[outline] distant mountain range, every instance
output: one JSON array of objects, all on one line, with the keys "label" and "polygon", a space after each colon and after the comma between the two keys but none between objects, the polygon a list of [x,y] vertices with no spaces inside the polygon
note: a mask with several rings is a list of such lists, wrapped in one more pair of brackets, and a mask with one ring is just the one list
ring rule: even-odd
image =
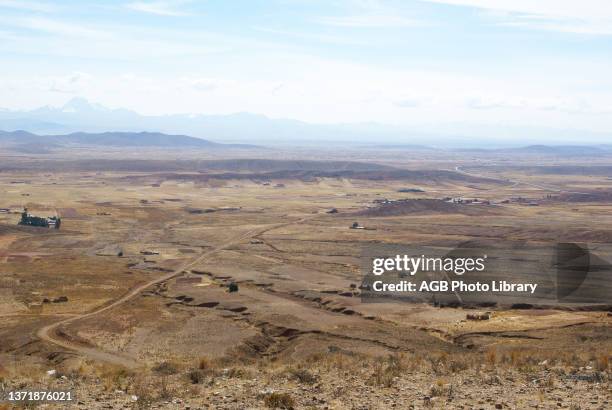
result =
[{"label": "distant mountain range", "polygon": [[236,142],[269,145],[327,145],[396,149],[423,149],[422,144],[447,148],[507,148],[553,140],[561,144],[569,145],[577,141],[603,142],[611,140],[612,134],[578,130],[525,127],[513,125],[479,125],[464,123],[439,123],[414,127],[386,125],[370,122],[347,124],[315,124],[289,119],[272,119],[263,115],[248,113],[237,113],[224,115],[180,114],[149,116],[125,109],[111,109],[82,98],[74,98],[60,107],[46,106],[31,110],[14,110],[0,109],[0,129],[9,131],[22,130],[37,134],[54,135],[86,132],[96,134],[105,133],[110,130],[132,133],[148,132],[175,135],[186,135],[218,142]]},{"label": "distant mountain range", "polygon": [[[224,144],[185,135],[173,135],[156,132],[102,132],[98,133],[76,132],[68,134],[52,135],[40,135],[21,130],[13,131],[0,131],[0,145],[13,151],[30,154],[49,154],[55,149],[89,146],[94,147],[127,147],[193,149],[213,149],[222,150],[245,149],[263,149],[259,146],[246,144]],[[488,155],[538,155],[564,157],[599,156],[607,156],[612,155],[612,145],[560,145],[556,146],[542,145],[536,145],[514,148],[492,149],[458,149],[444,150],[418,145],[403,145],[392,144],[388,145],[371,145],[369,149],[380,150],[391,150],[430,151],[464,153],[475,155],[481,154]],[[258,160],[252,160],[243,163],[256,167],[260,166]],[[311,170],[311,169],[299,167],[300,170]],[[320,170],[318,165],[315,169]]]},{"label": "distant mountain range", "polygon": [[286,143],[318,140],[329,141],[343,141],[359,139],[371,139],[376,141],[382,136],[395,139],[406,137],[406,132],[390,127],[378,124],[350,124],[324,125],[310,124],[295,120],[271,119],[262,115],[247,113],[238,113],[226,115],[202,115],[180,114],[157,116],[145,116],[126,109],[110,109],[100,105],[91,103],[81,98],[74,98],[60,108],[47,106],[28,111],[0,110],[0,129],[9,130],[24,130],[40,134],[65,134],[82,131],[96,133],[108,131],[110,129],[127,132],[137,132],[144,131],[174,134],[184,134],[224,142],[252,142],[256,143],[276,141]]},{"label": "distant mountain range", "polygon": [[219,149],[244,148],[258,148],[254,145],[238,144],[221,144],[202,139],[184,135],[170,135],[157,132],[112,132],[92,133],[78,132],[62,135],[40,135],[21,130],[16,131],[0,131],[0,145],[7,146],[12,150],[29,153],[46,153],[55,148],[77,146],[135,147],[195,148]]},{"label": "distant mountain range", "polygon": [[423,144],[441,147],[507,147],[522,144],[539,143],[545,139],[568,143],[580,140],[605,141],[610,139],[610,135],[588,131],[533,128],[514,126],[472,125],[465,123],[447,124],[442,122],[425,126],[398,126],[369,122],[346,124],[316,124],[290,119],[275,119],[252,113],[237,113],[224,115],[180,114],[149,116],[125,109],[111,109],[82,98],[74,98],[59,108],[47,106],[31,110],[20,111],[0,109],[0,130],[24,130],[39,134],[67,134],[75,132],[101,133],[110,130],[129,132],[143,131],[187,135],[219,142],[242,142],[258,144],[309,145],[331,144],[340,145],[377,145],[388,144],[408,147]]}]

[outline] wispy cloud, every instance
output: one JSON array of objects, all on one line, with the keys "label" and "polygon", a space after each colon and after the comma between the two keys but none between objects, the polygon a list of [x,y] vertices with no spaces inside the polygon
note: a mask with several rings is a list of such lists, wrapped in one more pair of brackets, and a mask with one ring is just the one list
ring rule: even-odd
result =
[{"label": "wispy cloud", "polygon": [[16,27],[58,35],[86,38],[106,38],[110,36],[110,34],[104,31],[88,27],[75,23],[44,17],[26,17],[22,18],[0,18],[0,22],[8,26]]},{"label": "wispy cloud", "polygon": [[484,11],[483,16],[496,20],[499,25],[527,28],[542,30],[595,35],[612,35],[612,2],[605,0],[539,0],[535,1],[531,0],[420,0],[426,2],[474,8]]},{"label": "wispy cloud", "polygon": [[50,78],[49,91],[61,93],[68,93],[73,94],[78,92],[82,89],[89,84],[93,77],[89,74],[81,72],[74,72],[69,75],[65,76]]},{"label": "wispy cloud", "polygon": [[183,1],[158,1],[146,2],[140,1],[126,4],[125,7],[132,10],[161,16],[170,16],[174,17],[187,16],[192,14],[178,8],[178,7],[187,2]]},{"label": "wispy cloud", "polygon": [[392,27],[418,27],[426,24],[422,21],[395,15],[373,14],[364,14],[362,15],[332,16],[316,18],[316,21],[321,24],[340,27],[369,28]]},{"label": "wispy cloud", "polygon": [[417,27],[427,25],[426,21],[415,18],[403,8],[399,8],[384,1],[380,0],[344,0],[345,14],[334,16],[324,16],[315,18],[315,21],[321,24],[338,27],[369,28],[400,27]]},{"label": "wispy cloud", "polygon": [[403,108],[415,108],[421,106],[421,101],[417,99],[405,99],[394,102],[395,106]]},{"label": "wispy cloud", "polygon": [[272,34],[281,36],[313,41],[324,43],[346,45],[358,45],[363,46],[371,44],[367,42],[348,37],[337,36],[317,33],[292,31],[265,27],[256,26],[252,29],[259,32]]},{"label": "wispy cloud", "polygon": [[3,0],[2,0],[0,0],[0,8],[7,8],[12,9],[39,12],[50,12],[56,10],[56,7],[50,4],[46,3],[30,1]]},{"label": "wispy cloud", "polygon": [[543,96],[532,97],[504,95],[504,96],[482,96],[467,97],[465,101],[466,107],[473,110],[504,110],[551,111],[569,114],[590,114],[597,115],[610,113],[610,108],[600,104],[593,104],[587,100],[579,97]]}]

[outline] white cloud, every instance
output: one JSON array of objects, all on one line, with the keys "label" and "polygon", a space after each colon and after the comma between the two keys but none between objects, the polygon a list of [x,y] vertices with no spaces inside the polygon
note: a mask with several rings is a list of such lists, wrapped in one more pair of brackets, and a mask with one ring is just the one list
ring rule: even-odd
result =
[{"label": "white cloud", "polygon": [[370,28],[401,27],[419,27],[429,24],[424,21],[407,14],[403,9],[395,7],[384,1],[378,0],[345,0],[343,3],[347,9],[345,14],[337,16],[325,16],[316,18],[315,21],[321,24],[339,27]]},{"label": "white cloud", "polygon": [[[536,74],[521,81],[447,71],[390,69],[301,55],[281,56],[277,54],[260,54],[261,62],[276,61],[274,68],[264,65],[271,75],[267,78],[236,75],[230,66],[243,67],[250,63],[253,72],[259,68],[249,59],[215,69],[204,61],[188,65],[197,69],[177,75],[164,72],[146,72],[139,70],[117,73],[93,70],[92,74],[77,72],[61,73],[36,80],[29,74],[0,79],[0,89],[5,90],[2,85],[16,87],[11,93],[18,101],[11,100],[12,107],[36,107],[45,103],[64,102],[67,93],[82,96],[110,107],[124,107],[146,114],[200,113],[225,114],[236,112],[260,113],[275,118],[292,118],[315,123],[326,123],[375,121],[383,123],[419,127],[430,127],[461,122],[493,126],[503,123],[525,126],[551,126],[606,131],[612,126],[612,118],[609,114],[612,103],[609,92],[586,87],[579,92],[574,88],[583,81],[578,69],[574,77],[550,78],[545,82]],[[449,132],[459,132],[449,126]]]},{"label": "white cloud", "polygon": [[[612,107],[611,59],[604,53],[608,47],[590,39],[562,50],[555,49],[535,55],[528,50],[512,49],[513,60],[489,62],[488,45],[473,44],[475,58],[454,59],[446,51],[448,46],[441,32],[440,44],[425,37],[413,40],[425,44],[423,54],[410,54],[411,45],[402,48],[379,33],[348,36],[352,31],[320,26],[287,24],[280,20],[248,18],[254,29],[245,34],[227,30],[211,31],[185,26],[139,24],[142,16],[128,13],[136,21],[129,22],[65,15],[54,19],[34,13],[9,15],[0,11],[0,53],[3,57],[3,73],[0,77],[0,95],[10,95],[11,108],[32,107],[64,100],[67,93],[86,97],[112,107],[125,107],[148,114],[183,113],[227,113],[243,111],[314,122],[348,122],[375,121],[394,124],[445,123],[456,121],[563,126],[608,131],[612,126]],[[323,14],[303,17],[338,27],[394,27],[428,23],[398,3],[398,10],[352,3],[341,15],[336,7]],[[453,4],[480,5],[477,12],[500,24],[552,26],[559,24],[568,28],[571,18],[569,10],[520,9],[521,0],[511,2],[466,0],[445,0]],[[579,28],[602,32],[601,26],[582,23],[607,18],[607,13],[593,14],[583,10],[576,20]],[[361,41],[371,42],[372,47],[364,47],[355,59],[355,49],[342,47],[317,48],[315,43],[357,44]],[[596,51],[585,50],[584,58],[568,58],[582,44]],[[30,61],[46,56],[44,73]],[[447,58],[443,63],[427,60],[442,51]],[[375,46],[385,52],[380,58],[368,58]],[[167,2],[170,12],[181,12],[177,2]],[[392,53],[402,58],[385,58]]]},{"label": "white cloud", "polygon": [[7,8],[11,9],[31,11],[38,12],[50,12],[56,10],[56,7],[47,3],[28,1],[4,0],[0,0],[0,8]]},{"label": "white cloud", "polygon": [[488,12],[489,16],[498,19],[502,25],[513,26],[555,31],[597,35],[612,35],[612,2],[608,0],[474,0],[420,0],[428,2],[476,8]]},{"label": "white cloud", "polygon": [[163,16],[174,16],[172,17],[186,16],[191,14],[176,8],[180,5],[184,3],[184,1],[177,1],[173,2],[165,1],[160,1],[146,2],[140,1],[126,4],[125,7],[132,10],[141,12]]},{"label": "white cloud", "polygon": [[363,46],[372,44],[367,42],[358,40],[348,37],[337,36],[317,33],[301,32],[286,30],[257,26],[251,28],[259,32],[272,34],[285,37],[288,37],[331,44],[350,45],[359,45]]},{"label": "white cloud", "polygon": [[69,36],[81,38],[102,38],[109,37],[109,33],[96,29],[73,23],[69,23],[62,21],[45,17],[3,18],[5,17],[0,17],[0,23],[10,26],[17,27],[54,34],[56,35]]},{"label": "white cloud", "polygon": [[208,93],[217,90],[223,90],[231,87],[235,85],[233,81],[225,81],[220,79],[214,78],[190,77],[183,77],[178,80],[178,85],[185,91],[194,91]]},{"label": "white cloud", "polygon": [[395,102],[394,105],[404,108],[415,108],[420,106],[421,105],[421,101],[415,98],[411,98],[407,99],[403,99]]},{"label": "white cloud", "polygon": [[93,77],[89,74],[81,72],[75,72],[70,75],[52,78],[50,80],[49,91],[63,93],[75,94],[78,93],[88,86],[90,82]]},{"label": "white cloud", "polygon": [[318,23],[326,25],[341,27],[370,28],[393,27],[417,27],[425,25],[425,23],[418,20],[395,15],[375,14],[365,14],[363,15],[335,16],[322,17],[315,19]]}]

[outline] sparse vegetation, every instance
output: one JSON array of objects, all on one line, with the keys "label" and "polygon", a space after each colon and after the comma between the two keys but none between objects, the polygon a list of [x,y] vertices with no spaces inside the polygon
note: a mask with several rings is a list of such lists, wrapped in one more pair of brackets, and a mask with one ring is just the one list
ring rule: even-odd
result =
[{"label": "sparse vegetation", "polygon": [[161,375],[165,375],[165,376],[177,374],[179,371],[179,365],[173,362],[164,361],[153,367],[153,371]]},{"label": "sparse vegetation", "polygon": [[375,362],[373,366],[373,373],[369,379],[370,383],[378,386],[391,387],[396,379],[407,369],[405,362],[405,356],[397,354],[395,355],[390,355],[384,360]]},{"label": "sparse vegetation", "polygon": [[609,368],[609,357],[611,357],[607,354],[601,354],[597,357],[596,362],[596,366],[597,370],[603,372],[603,371],[607,371]]},{"label": "sparse vegetation", "polygon": [[206,377],[207,373],[204,371],[200,369],[191,369],[188,373],[188,377],[192,384],[198,384],[203,383]]},{"label": "sparse vegetation", "polygon": [[294,409],[295,401],[290,394],[286,393],[278,393],[274,392],[265,396],[264,400],[264,404],[269,408],[274,409],[281,409],[290,410]]},{"label": "sparse vegetation", "polygon": [[303,384],[313,384],[319,380],[318,376],[314,374],[310,371],[304,368],[290,368],[289,373],[294,379]]},{"label": "sparse vegetation", "polygon": [[[492,406],[503,396],[503,408],[557,407],[557,395],[565,408],[573,402],[589,408],[591,399],[601,407],[610,381],[610,316],[605,312],[541,309],[524,303],[509,311],[503,306],[450,307],[443,304],[363,304],[359,252],[362,244],[425,242],[443,246],[459,237],[504,242],[510,231],[518,239],[530,238],[543,243],[560,235],[607,242],[612,225],[604,216],[591,226],[585,216],[612,211],[603,201],[585,211],[575,229],[566,226],[576,204],[542,202],[537,210],[513,202],[501,203],[502,197],[534,195],[537,189],[524,185],[492,184],[470,179],[474,187],[463,186],[464,179],[447,180],[448,174],[431,171],[432,180],[424,183],[422,170],[404,173],[422,178],[418,181],[388,179],[385,173],[377,170],[377,180],[333,177],[283,179],[284,189],[268,189],[244,170],[235,180],[226,173],[213,177],[207,172],[140,171],[136,173],[59,173],[51,178],[58,185],[29,184],[27,205],[42,215],[53,214],[52,203],[75,207],[72,216],[63,212],[61,233],[18,226],[19,214],[0,213],[0,289],[12,290],[1,294],[3,358],[0,383],[14,388],[75,386],[84,407],[96,409],[103,406],[149,408],[172,406],[198,408],[335,408],[401,408],[407,403],[434,408]],[[62,325],[54,336],[73,349],[34,338],[43,325],[109,305],[143,284],[181,269],[198,282],[167,280],[148,286],[121,305]],[[466,194],[492,197],[486,215],[503,215],[503,223],[494,223],[475,206],[468,209],[433,198],[444,195],[452,184],[453,196]],[[0,173],[3,202],[19,204],[23,201],[21,185],[7,186],[7,174]],[[396,192],[412,184],[426,188],[428,199],[412,199],[420,192]],[[110,357],[126,366],[104,364],[99,360]],[[583,188],[594,181],[574,176]],[[356,220],[363,231],[346,229]],[[550,217],[546,225],[537,222],[543,213]],[[377,199],[387,206],[369,207]],[[398,203],[396,197],[411,197]],[[435,233],[430,225],[435,215]],[[131,161],[125,167],[139,167]]]},{"label": "sparse vegetation", "polygon": [[133,393],[136,399],[133,406],[137,409],[149,409],[154,402],[154,389],[151,385],[149,380],[142,376],[136,377],[133,387]]},{"label": "sparse vegetation", "polygon": [[112,391],[117,389],[126,390],[127,388],[133,381],[135,374],[124,367],[108,364],[102,364],[95,369],[104,386],[107,391]]}]

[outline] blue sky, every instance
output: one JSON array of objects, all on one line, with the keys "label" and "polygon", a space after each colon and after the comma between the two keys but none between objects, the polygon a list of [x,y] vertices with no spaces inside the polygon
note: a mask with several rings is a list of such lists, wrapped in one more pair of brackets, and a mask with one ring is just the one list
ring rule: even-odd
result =
[{"label": "blue sky", "polygon": [[609,132],[612,126],[612,3],[607,0],[365,0],[171,1],[38,1],[0,0],[0,108],[29,109],[44,105],[60,106],[76,95],[109,107],[124,107],[146,114],[198,113],[215,114],[249,112],[319,123],[352,122],[378,122],[435,131],[467,133],[503,127],[566,129]]}]

